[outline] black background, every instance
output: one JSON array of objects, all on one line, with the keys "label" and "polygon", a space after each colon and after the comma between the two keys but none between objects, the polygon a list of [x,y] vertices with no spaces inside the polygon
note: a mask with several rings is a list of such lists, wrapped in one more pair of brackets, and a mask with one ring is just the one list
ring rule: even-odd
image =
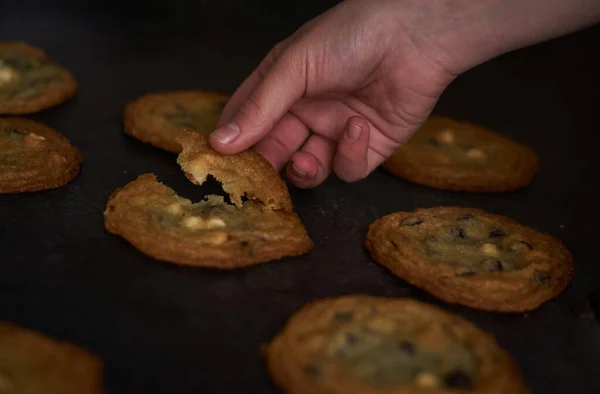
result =
[{"label": "black background", "polygon": [[[457,313],[495,334],[501,344],[513,355],[534,393],[600,393],[600,324],[573,311],[600,281],[597,199],[598,177],[600,63],[595,57],[600,41],[600,28],[595,28],[498,58],[461,76],[446,91],[434,112],[487,125],[534,148],[541,157],[541,170],[531,186],[525,190],[503,194],[478,195],[437,191],[398,180],[379,170],[362,182],[347,185],[332,177],[320,188],[305,191],[290,189],[297,210],[316,243],[310,255],[229,272],[177,267],[148,259],[121,239],[104,233],[102,213],[109,193],[145,172],[153,172],[188,198],[201,199],[202,191],[186,182],[172,155],[136,141],[122,134],[122,110],[128,102],[147,92],[193,88],[232,92],[270,47],[332,3],[264,0],[252,2],[114,1],[71,3],[64,1],[0,1],[0,39],[22,39],[44,48],[56,60],[72,70],[82,87],[73,101],[33,116],[69,137],[83,152],[84,165],[80,176],[66,187],[43,193],[0,196],[0,317],[87,347],[105,359],[109,393],[278,393],[269,381],[257,348],[276,333],[291,313],[308,301],[322,297],[361,292],[376,295],[417,297]],[[499,315],[443,304],[386,272],[370,259],[361,245],[369,222],[391,212],[438,205],[471,206],[502,214],[562,239],[575,256],[576,274],[571,286],[557,299],[526,315]]]}]

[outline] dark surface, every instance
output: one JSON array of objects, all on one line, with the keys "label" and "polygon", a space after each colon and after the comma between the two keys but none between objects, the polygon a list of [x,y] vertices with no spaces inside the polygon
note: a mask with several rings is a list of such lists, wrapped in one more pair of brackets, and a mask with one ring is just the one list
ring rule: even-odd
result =
[{"label": "dark surface", "polygon": [[[266,11],[230,5],[229,11],[199,1],[194,9],[169,7],[157,1],[143,3],[129,0],[119,7],[109,0],[72,9],[56,0],[44,10],[29,3],[7,1],[0,14],[0,39],[25,39],[46,49],[52,57],[72,70],[82,87],[75,100],[32,117],[67,135],[81,150],[85,159],[81,175],[62,189],[34,194],[0,196],[0,317],[88,347],[105,359],[109,393],[275,393],[257,349],[277,332],[290,314],[308,301],[323,297],[359,292],[389,296],[410,296],[431,302],[459,314],[493,333],[516,359],[534,393],[600,393],[600,326],[584,299],[600,282],[597,212],[599,126],[596,120],[600,101],[600,62],[594,58],[600,38],[597,28],[499,58],[460,77],[443,96],[435,112],[481,123],[532,146],[541,156],[541,171],[528,189],[508,194],[482,195],[443,192],[410,184],[378,171],[362,182],[347,185],[333,178],[314,191],[291,190],[295,206],[315,242],[315,250],[307,256],[230,272],[175,267],[148,259],[119,238],[104,233],[102,213],[109,193],[145,172],[156,172],[161,180],[195,200],[203,193],[186,182],[173,156],[123,135],[121,115],[124,104],[147,92],[195,87],[231,93],[267,50],[319,8],[303,9],[300,2]],[[393,276],[373,262],[361,246],[368,224],[378,217],[399,210],[440,205],[474,206],[507,216],[562,239],[575,256],[576,272],[572,285],[559,298],[526,315],[498,315],[443,304]]]}]

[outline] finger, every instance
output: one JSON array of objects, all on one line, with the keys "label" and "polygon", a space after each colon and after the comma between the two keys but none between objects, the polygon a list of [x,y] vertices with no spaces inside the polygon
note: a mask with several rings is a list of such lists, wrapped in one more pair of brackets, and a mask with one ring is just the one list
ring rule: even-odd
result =
[{"label": "finger", "polygon": [[250,93],[244,100],[236,114],[231,121],[219,128],[210,135],[210,141],[213,148],[219,152],[232,154],[245,150],[256,143],[270,131],[283,115],[287,112],[291,105],[304,95],[306,83],[306,72],[304,51],[295,50],[290,46],[276,59],[268,72],[264,75],[262,80]]},{"label": "finger", "polygon": [[297,186],[301,188],[310,188],[321,184],[328,176],[331,172],[333,155],[335,151],[335,144],[334,142],[316,134],[312,134],[300,151],[294,154],[286,172],[289,180]]},{"label": "finger", "polygon": [[339,178],[347,182],[353,182],[364,178],[368,174],[367,169],[368,165],[367,160],[367,156],[369,145],[369,141],[370,131],[368,122],[363,118],[359,116],[353,116],[347,121],[344,133],[338,141],[337,150],[333,162],[333,170]]},{"label": "finger", "polygon": [[299,118],[314,132],[336,142],[343,133],[346,122],[350,116],[358,114],[338,99],[302,99],[295,103],[289,111]]},{"label": "finger", "polygon": [[299,119],[290,113],[284,115],[269,134],[254,147],[255,151],[259,153],[269,161],[277,171],[281,170],[289,160],[294,153],[301,147],[310,135],[310,131],[306,125]]},{"label": "finger", "polygon": [[238,111],[243,103],[262,80],[263,76],[267,74],[270,69],[283,50],[289,45],[289,38],[275,45],[264,58],[259,65],[242,83],[230,98],[223,110],[218,123],[218,128],[230,122]]}]

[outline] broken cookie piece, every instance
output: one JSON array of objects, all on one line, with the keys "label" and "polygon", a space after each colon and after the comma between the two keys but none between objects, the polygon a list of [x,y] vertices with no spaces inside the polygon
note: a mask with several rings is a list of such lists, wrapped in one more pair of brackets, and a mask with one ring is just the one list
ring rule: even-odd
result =
[{"label": "broken cookie piece", "polygon": [[[184,149],[178,160],[193,183],[202,184],[209,174],[221,182],[234,204],[227,204],[222,196],[211,195],[197,203],[178,196],[175,191],[157,181],[153,174],[146,174],[111,194],[105,213],[105,226],[108,231],[121,236],[142,252],[159,260],[185,265],[231,269],[306,253],[312,249],[312,242],[299,218],[295,213],[285,184],[271,166],[255,152],[245,152],[238,155],[222,156],[214,152],[195,134],[187,134],[181,139]],[[242,196],[248,198],[242,202]]]}]

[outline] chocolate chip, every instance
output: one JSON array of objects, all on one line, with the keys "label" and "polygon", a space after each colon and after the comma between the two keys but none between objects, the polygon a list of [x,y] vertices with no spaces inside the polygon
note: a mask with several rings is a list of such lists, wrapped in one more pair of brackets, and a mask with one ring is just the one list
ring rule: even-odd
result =
[{"label": "chocolate chip", "polygon": [[3,63],[20,71],[28,71],[34,68],[40,64],[38,62],[22,54],[18,53],[6,53],[1,55],[0,54],[0,59]]},{"label": "chocolate chip", "polygon": [[458,216],[457,221],[461,221],[470,220],[474,219],[476,217],[472,214],[462,214]]},{"label": "chocolate chip", "polygon": [[474,146],[470,144],[461,144],[459,145],[462,150],[467,151],[468,151],[474,148]]},{"label": "chocolate chip", "polygon": [[10,128],[4,130],[10,135],[13,136],[25,136],[29,134],[28,132],[16,129]]},{"label": "chocolate chip", "polygon": [[321,375],[321,369],[316,366],[312,364],[309,364],[304,367],[304,371],[307,375],[315,377],[317,377]]},{"label": "chocolate chip", "polygon": [[439,244],[439,239],[434,237],[430,237],[425,240],[426,250],[427,254],[430,255],[437,254],[438,252],[437,248]]},{"label": "chocolate chip", "polygon": [[334,320],[338,322],[349,322],[353,320],[354,315],[352,311],[336,311],[334,315]]},{"label": "chocolate chip", "polygon": [[538,284],[543,285],[547,284],[549,281],[549,276],[547,273],[540,271],[536,270],[535,272],[534,270],[534,278]]},{"label": "chocolate chip", "polygon": [[415,354],[416,350],[414,345],[411,342],[404,340],[398,344],[398,349],[400,350],[401,354],[411,357]]},{"label": "chocolate chip", "polygon": [[497,259],[487,259],[489,260],[485,260],[483,264],[484,268],[490,272],[499,272],[503,270],[503,266],[501,261]]},{"label": "chocolate chip", "polygon": [[467,238],[467,234],[465,229],[461,227],[455,227],[450,230],[450,234],[453,238],[458,239],[463,239]]},{"label": "chocolate chip", "polygon": [[504,237],[508,234],[501,229],[495,228],[493,229],[492,229],[489,235],[489,238],[495,238]]},{"label": "chocolate chip", "polygon": [[513,244],[509,247],[510,251],[515,252],[521,252],[525,250],[531,250],[533,249],[532,245],[526,242],[522,241],[517,241],[517,242]]},{"label": "chocolate chip", "polygon": [[456,271],[456,275],[459,276],[463,277],[468,276],[472,276],[476,273],[469,267],[462,266],[464,267],[459,267]]},{"label": "chocolate chip", "polygon": [[411,218],[404,219],[401,223],[401,225],[406,226],[415,226],[420,224],[423,223],[423,220],[419,218],[415,217],[411,217]]},{"label": "chocolate chip", "polygon": [[357,335],[353,333],[347,333],[346,336],[345,340],[347,345],[351,347],[357,344],[357,343],[359,339]]},{"label": "chocolate chip", "polygon": [[440,145],[439,141],[438,141],[435,139],[431,139],[427,140],[427,143],[432,146],[435,147],[439,147]]},{"label": "chocolate chip", "polygon": [[473,382],[470,376],[464,372],[458,370],[449,373],[444,376],[444,381],[446,385],[450,388],[457,389],[468,389],[473,387]]}]

